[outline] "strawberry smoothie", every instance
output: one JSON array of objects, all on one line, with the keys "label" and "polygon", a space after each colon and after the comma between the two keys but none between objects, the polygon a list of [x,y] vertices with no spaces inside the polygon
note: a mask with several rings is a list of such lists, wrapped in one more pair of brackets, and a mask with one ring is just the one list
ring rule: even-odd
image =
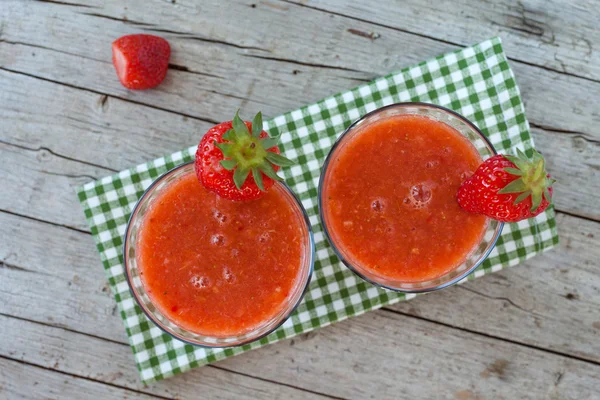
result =
[{"label": "strawberry smoothie", "polygon": [[476,170],[482,160],[476,148],[459,132],[447,124],[428,117],[414,114],[405,114],[381,118],[357,127],[355,133],[341,142],[329,157],[329,164],[323,178],[321,197],[322,215],[331,241],[345,260],[359,270],[366,271],[374,280],[385,279],[406,282],[423,282],[438,278],[461,265],[481,242],[488,223],[486,216],[468,213],[459,206],[456,196],[460,184]]},{"label": "strawberry smoothie", "polygon": [[155,307],[174,324],[188,331],[211,337],[229,337],[244,334],[275,318],[289,307],[291,294],[308,281],[305,270],[309,232],[301,210],[282,184],[277,183],[259,200],[236,202],[221,198],[201,185],[191,167],[189,172],[171,182],[156,195],[143,218],[136,241],[136,259],[142,284]]}]

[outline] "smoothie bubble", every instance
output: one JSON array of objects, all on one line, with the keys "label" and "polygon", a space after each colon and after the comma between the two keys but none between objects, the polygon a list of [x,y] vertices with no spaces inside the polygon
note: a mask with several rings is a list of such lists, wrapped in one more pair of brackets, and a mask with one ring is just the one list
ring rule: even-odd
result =
[{"label": "smoothie bubble", "polygon": [[210,242],[212,245],[219,246],[223,246],[225,243],[225,236],[221,234],[216,234],[211,237]]},{"label": "smoothie bubble", "polygon": [[379,199],[376,199],[372,201],[371,205],[371,209],[376,212],[380,212],[383,211],[384,207],[384,203],[383,200]]},{"label": "smoothie bubble", "polygon": [[410,189],[408,198],[411,205],[416,208],[422,208],[426,206],[431,201],[432,197],[432,192],[430,187],[426,184],[418,184],[411,187]]},{"label": "smoothie bubble", "polygon": [[208,277],[195,275],[191,278],[190,282],[195,288],[200,289],[205,289],[209,287],[210,287],[210,281]]},{"label": "smoothie bubble", "polygon": [[264,232],[258,236],[258,241],[261,243],[265,243],[270,240],[271,236],[269,232]]},{"label": "smoothie bubble", "polygon": [[213,211],[213,215],[220,225],[223,225],[227,222],[228,218],[229,217],[217,209],[216,209],[214,210]]},{"label": "smoothie bubble", "polygon": [[438,164],[439,166],[439,161],[435,160],[430,160],[425,164],[426,168],[430,168],[429,169],[436,167]]},{"label": "smoothie bubble", "polygon": [[223,272],[223,277],[226,282],[231,284],[235,282],[236,278],[232,271],[227,267],[224,267]]}]

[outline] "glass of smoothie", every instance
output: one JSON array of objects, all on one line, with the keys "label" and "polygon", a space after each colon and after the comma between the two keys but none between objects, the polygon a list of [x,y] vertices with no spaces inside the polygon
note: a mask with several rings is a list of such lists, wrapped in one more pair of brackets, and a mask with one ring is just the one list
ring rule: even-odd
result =
[{"label": "glass of smoothie", "polygon": [[319,210],[325,233],[335,252],[343,263],[366,281],[384,288],[401,292],[424,292],[442,289],[463,279],[480,265],[490,253],[501,232],[503,224],[484,216],[466,212],[457,204],[456,195],[460,184],[475,171],[482,161],[496,154],[492,145],[476,126],[455,112],[439,106],[423,103],[399,103],[383,107],[367,114],[351,125],[337,140],[326,159],[319,184]]},{"label": "glass of smoothie", "polygon": [[125,235],[124,258],[127,279],[134,297],[147,316],[161,329],[176,338],[191,344],[209,347],[228,347],[242,345],[264,337],[283,324],[301,301],[310,281],[314,260],[314,243],[311,228],[305,210],[293,193],[284,183],[278,182],[260,199],[242,202],[227,200],[206,189],[198,180],[192,163],[186,163],[162,175],[148,188],[133,210]]}]

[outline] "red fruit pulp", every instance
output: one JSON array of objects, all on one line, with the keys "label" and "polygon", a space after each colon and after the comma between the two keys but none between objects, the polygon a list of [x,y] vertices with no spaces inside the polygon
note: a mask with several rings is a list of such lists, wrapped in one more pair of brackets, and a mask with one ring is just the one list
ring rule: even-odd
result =
[{"label": "red fruit pulp", "polygon": [[442,276],[461,265],[482,239],[487,223],[487,217],[466,212],[457,203],[456,194],[461,182],[475,171],[482,160],[477,151],[465,137],[448,125],[426,117],[404,114],[377,121],[363,127],[338,148],[332,158],[325,178],[322,196],[324,217],[333,241],[350,263],[379,277],[407,282],[422,282]]},{"label": "red fruit pulp", "polygon": [[148,89],[156,86],[162,82],[166,76],[170,54],[170,45],[165,39],[153,35],[141,34],[127,35],[114,41],[112,45],[113,61],[117,74],[121,82],[126,88],[137,90]]},{"label": "red fruit pulp", "polygon": [[241,334],[252,330],[285,309],[289,296],[301,281],[300,277],[307,241],[307,234],[302,216],[278,183],[258,201],[236,202],[222,199],[199,183],[194,173],[190,172],[171,183],[154,199],[142,223],[137,242],[136,260],[140,268],[142,283],[154,305],[172,322],[190,331],[209,336],[223,337]]}]

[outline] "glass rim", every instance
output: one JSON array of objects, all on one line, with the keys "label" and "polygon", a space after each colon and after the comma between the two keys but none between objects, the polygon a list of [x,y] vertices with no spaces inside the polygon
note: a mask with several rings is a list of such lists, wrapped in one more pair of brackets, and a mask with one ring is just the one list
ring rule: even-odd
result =
[{"label": "glass rim", "polygon": [[[431,287],[421,288],[400,288],[391,286],[374,280],[368,277],[356,267],[348,260],[344,256],[332,238],[327,225],[323,210],[323,191],[326,174],[333,155],[342,142],[344,138],[360,124],[364,121],[380,113],[393,108],[422,107],[435,109],[451,115],[460,120],[472,129],[487,145],[494,155],[498,154],[494,146],[476,125],[460,114],[455,111],[445,107],[430,103],[420,102],[399,102],[383,106],[369,112],[356,120],[343,131],[336,140],[329,152],[321,169],[318,190],[318,203],[319,215],[324,233],[335,254],[344,265],[355,274],[367,282],[375,286],[396,292],[412,294],[425,293],[440,290],[453,285],[467,277],[474,271],[484,262],[495,247],[498,240],[501,235],[505,223],[499,221],[493,237],[487,249],[472,266],[448,281],[441,283]],[[405,282],[408,283],[423,283],[421,282]]]},{"label": "glass rim", "polygon": [[[156,186],[166,178],[179,170],[194,164],[194,160],[181,164],[165,172],[156,178],[145,190],[132,209],[125,229],[122,249],[123,255],[123,266],[130,293],[146,317],[163,332],[176,339],[188,344],[204,348],[229,348],[242,346],[259,340],[271,334],[285,323],[296,310],[306,295],[314,273],[315,251],[314,233],[307,212],[298,197],[285,181],[275,181],[275,185],[281,185],[285,192],[289,195],[301,212],[302,220],[306,227],[308,241],[305,252],[308,257],[306,273],[299,277],[306,282],[301,282],[304,286],[300,291],[297,301],[288,308],[284,307],[286,311],[282,313],[281,320],[271,328],[259,335],[230,344],[196,342],[170,331],[147,309],[144,301],[140,299],[130,276],[128,265],[128,252],[130,231],[138,210],[142,203]],[[198,334],[182,327],[172,321],[159,311],[164,318],[183,331],[205,338],[227,339],[242,336],[236,335],[216,338],[215,336]]]}]

